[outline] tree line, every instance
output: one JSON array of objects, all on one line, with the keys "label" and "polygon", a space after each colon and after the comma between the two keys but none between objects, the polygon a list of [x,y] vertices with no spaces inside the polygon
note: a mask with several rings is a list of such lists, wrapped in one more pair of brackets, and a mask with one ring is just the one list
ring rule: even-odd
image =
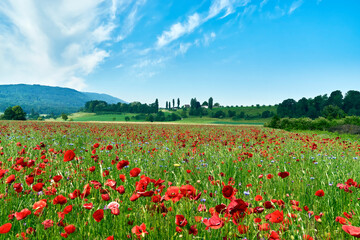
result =
[{"label": "tree line", "polygon": [[102,113],[106,112],[117,113],[141,113],[148,114],[157,113],[159,110],[159,103],[157,98],[154,103],[147,105],[149,104],[143,104],[139,102],[133,102],[128,104],[126,103],[108,104],[107,102],[103,101],[95,100],[86,102],[85,106],[81,110],[85,112],[96,113]]},{"label": "tree line", "polygon": [[331,93],[330,96],[324,95],[320,95],[313,98],[307,98],[303,97],[298,102],[293,99],[285,99],[282,103],[278,105],[277,111],[277,115],[282,118],[286,117],[291,118],[310,117],[308,118],[314,119],[320,117],[324,117],[330,119],[339,119],[345,117],[346,115],[351,116],[360,116],[360,92],[353,90],[348,91],[344,97],[340,90],[336,90]]}]

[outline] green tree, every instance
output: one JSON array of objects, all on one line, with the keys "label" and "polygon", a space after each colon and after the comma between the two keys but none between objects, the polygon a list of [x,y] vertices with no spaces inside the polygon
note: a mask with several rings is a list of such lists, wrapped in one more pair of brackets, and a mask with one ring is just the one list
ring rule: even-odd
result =
[{"label": "green tree", "polygon": [[12,107],[12,111],[14,112],[14,116],[13,120],[26,120],[26,114],[21,107],[17,105],[17,106]]},{"label": "green tree", "polygon": [[68,115],[64,113],[63,114],[62,112],[61,117],[65,122],[68,118]]},{"label": "green tree", "polygon": [[173,99],[172,102],[173,106],[172,104],[173,108],[175,108],[175,99]]},{"label": "green tree", "polygon": [[157,98],[155,101],[155,113],[157,113],[159,109],[159,103]]},{"label": "green tree", "polygon": [[296,107],[296,101],[293,99],[286,99],[280,104],[279,105],[277,109],[277,114],[281,117],[295,117]]},{"label": "green tree", "polygon": [[6,109],[3,115],[3,119],[8,120],[26,120],[26,114],[21,107],[17,105],[18,106],[9,107]]},{"label": "green tree", "polygon": [[351,90],[346,93],[344,100],[343,110],[350,115],[357,115],[360,111],[360,93],[359,91]]},{"label": "green tree", "polygon": [[231,118],[235,116],[236,114],[236,112],[231,110],[228,110],[228,116]]},{"label": "green tree", "polygon": [[180,108],[180,99],[178,97],[177,102],[177,107]]},{"label": "green tree", "polygon": [[8,107],[8,109],[7,107],[3,115],[3,119],[8,120],[13,120],[13,119],[15,115],[15,114],[12,109],[12,107]]},{"label": "green tree", "polygon": [[185,108],[184,107],[180,113],[181,117],[183,118],[187,118],[188,117],[187,113],[187,109]]},{"label": "green tree", "polygon": [[211,96],[208,101],[208,105],[209,109],[212,109],[213,107],[213,99]]},{"label": "green tree", "polygon": [[299,117],[303,117],[307,116],[309,110],[308,101],[305,97],[301,98],[296,104],[296,116]]},{"label": "green tree", "polygon": [[327,104],[328,105],[338,106],[339,108],[343,108],[343,100],[344,102],[342,92],[339,90],[335,90],[337,91],[333,91],[330,95],[328,99]]},{"label": "green tree", "polygon": [[332,105],[328,105],[323,109],[322,114],[324,117],[330,120],[335,119],[339,119],[345,117],[345,113],[340,107]]}]

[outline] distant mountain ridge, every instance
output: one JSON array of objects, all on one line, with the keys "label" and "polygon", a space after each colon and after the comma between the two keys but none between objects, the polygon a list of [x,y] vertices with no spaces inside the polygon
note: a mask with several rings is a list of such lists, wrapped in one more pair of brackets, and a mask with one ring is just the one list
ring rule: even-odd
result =
[{"label": "distant mountain ridge", "polygon": [[49,114],[51,113],[56,114],[77,112],[80,108],[84,106],[87,101],[98,100],[106,101],[108,103],[126,103],[124,100],[105,94],[82,92],[70,88],[46,86],[41,85],[13,84],[7,85],[0,85],[0,111],[2,112],[9,106],[19,105],[23,108],[25,112],[30,113],[32,110],[41,114]]}]

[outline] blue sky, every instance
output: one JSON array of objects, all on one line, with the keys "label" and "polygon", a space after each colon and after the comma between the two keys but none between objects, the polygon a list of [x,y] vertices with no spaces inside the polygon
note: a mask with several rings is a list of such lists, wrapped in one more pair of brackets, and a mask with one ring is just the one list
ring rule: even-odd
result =
[{"label": "blue sky", "polygon": [[163,107],[168,100],[180,98],[182,104],[188,103],[193,96],[202,102],[210,97],[223,105],[276,104],[288,98],[312,97],[338,90],[345,92],[352,89],[360,91],[360,0],[339,1],[335,0],[128,0],[65,0],[61,1],[19,0],[1,0],[0,5],[0,84],[21,83],[69,87],[84,91],[107,93],[130,102],[135,101],[152,103],[157,97]]}]

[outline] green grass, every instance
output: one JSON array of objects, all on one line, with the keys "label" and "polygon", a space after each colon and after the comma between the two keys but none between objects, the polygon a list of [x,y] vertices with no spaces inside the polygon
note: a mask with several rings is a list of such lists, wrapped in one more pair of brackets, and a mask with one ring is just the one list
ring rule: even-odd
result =
[{"label": "green grass", "polygon": [[[270,121],[272,119],[263,119],[245,120],[241,120],[235,121],[231,119],[219,119],[207,117],[189,117],[178,121],[172,122],[170,123],[187,124],[218,124],[241,125],[262,125],[265,123]],[[106,114],[84,113],[75,113],[68,116],[71,120],[76,122],[99,121],[115,121],[124,122],[127,115],[130,119],[130,122],[146,122],[143,120],[136,120],[131,117],[138,114]],[[173,112],[165,112],[165,116],[170,114]],[[57,121],[64,121],[60,118],[58,118]]]},{"label": "green grass", "polygon": [[176,121],[179,122],[183,123],[200,124],[220,124],[239,125],[262,125],[265,123],[269,122],[271,119],[272,118],[267,119],[263,119],[245,120],[241,120],[233,121],[235,120],[224,118],[226,119],[219,119],[207,117],[201,117],[203,118],[197,117],[187,117],[189,118],[185,118],[180,121]]},{"label": "green grass", "polygon": [[104,114],[98,115],[94,113],[80,113],[82,114],[77,113],[69,116],[73,121],[80,121],[84,122],[89,121],[125,121],[125,118],[128,117],[131,119],[129,120],[133,122],[135,121],[139,121],[131,118],[137,114]]}]

